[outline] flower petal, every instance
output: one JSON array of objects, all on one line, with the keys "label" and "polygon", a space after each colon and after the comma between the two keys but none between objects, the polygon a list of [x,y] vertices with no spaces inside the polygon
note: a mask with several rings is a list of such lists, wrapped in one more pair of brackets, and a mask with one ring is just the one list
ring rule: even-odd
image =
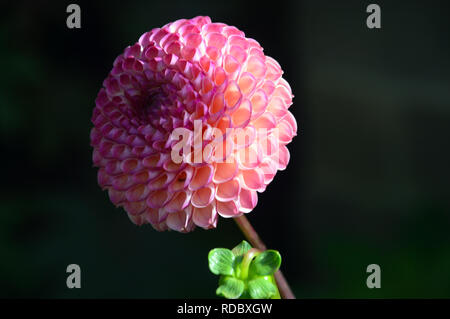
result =
[{"label": "flower petal", "polygon": [[167,212],[172,213],[183,210],[189,205],[190,201],[190,194],[184,191],[183,191],[176,193],[172,198],[164,207]]},{"label": "flower petal", "polygon": [[235,217],[239,216],[241,214],[239,211],[238,207],[235,202],[234,200],[224,202],[217,200],[216,203],[216,208],[219,215],[226,218]]},{"label": "flower petal", "polygon": [[236,199],[238,196],[240,191],[240,187],[239,180],[235,178],[229,181],[218,185],[216,190],[216,194],[215,196],[217,200],[223,201],[227,201]]},{"label": "flower petal", "polygon": [[214,198],[215,190],[213,186],[211,185],[206,186],[208,187],[204,187],[197,190],[193,193],[191,200],[191,202],[194,207],[201,208],[208,206],[213,200]]},{"label": "flower petal", "polygon": [[212,179],[214,172],[214,167],[211,165],[204,165],[204,166],[196,168],[195,171],[194,176],[190,184],[189,185],[189,189],[193,191],[201,188],[204,187],[210,183]]},{"label": "flower petal", "polygon": [[213,179],[213,182],[218,184],[226,182],[230,180],[237,175],[238,170],[238,166],[235,160],[231,158],[228,161],[220,163],[216,163],[215,167],[215,171]]},{"label": "flower petal", "polygon": [[264,185],[264,177],[262,172],[258,169],[252,169],[250,170],[245,170],[241,171],[240,176],[240,181],[242,186],[250,190],[257,190],[261,189]]},{"label": "flower petal", "polygon": [[216,208],[211,203],[211,205],[201,208],[194,208],[193,211],[193,222],[198,226],[206,229],[215,228],[217,224],[217,215]]},{"label": "flower petal", "polygon": [[257,193],[256,191],[249,190],[245,189],[241,189],[239,197],[240,205],[240,211],[244,213],[247,213],[251,211],[256,207],[258,198]]}]

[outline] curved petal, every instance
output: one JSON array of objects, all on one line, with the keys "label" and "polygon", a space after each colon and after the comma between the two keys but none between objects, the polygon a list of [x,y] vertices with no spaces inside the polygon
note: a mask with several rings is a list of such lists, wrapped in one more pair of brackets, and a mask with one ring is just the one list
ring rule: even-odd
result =
[{"label": "curved petal", "polygon": [[231,123],[234,128],[239,128],[247,126],[247,125],[250,121],[252,114],[252,106],[249,100],[245,98],[242,102],[238,109],[234,111],[231,115]]},{"label": "curved petal", "polygon": [[282,170],[286,169],[288,163],[290,159],[290,155],[289,151],[285,145],[281,145],[278,152],[272,155],[272,160],[279,165],[278,166],[278,170]]},{"label": "curved petal", "polygon": [[142,184],[138,184],[126,191],[126,199],[131,202],[134,202],[143,200],[146,198],[150,191],[149,187],[146,186],[148,185]]},{"label": "curved petal", "polygon": [[127,202],[124,204],[124,208],[129,214],[134,215],[138,215],[142,213],[147,209],[147,205],[145,201],[144,199],[144,201],[136,202]]},{"label": "curved petal", "polygon": [[239,180],[235,178],[227,182],[217,185],[216,191],[216,195],[215,196],[217,200],[224,201],[228,201],[236,199],[238,196],[240,191],[240,187]]},{"label": "curved petal", "polygon": [[254,144],[250,146],[242,149],[237,152],[238,156],[237,155],[239,166],[239,168],[244,170],[253,169],[257,167],[261,162],[262,155],[260,150],[259,150],[257,145]]},{"label": "curved petal", "polygon": [[179,191],[181,192],[176,193],[172,198],[164,207],[164,208],[167,212],[172,213],[183,210],[189,205],[190,201],[190,192],[188,195],[188,193],[184,191]]},{"label": "curved petal", "polygon": [[193,178],[194,170],[192,167],[193,166],[189,166],[177,174],[175,178],[169,186],[169,191],[176,192],[187,188]]},{"label": "curved petal", "polygon": [[223,183],[228,181],[230,180],[237,175],[238,171],[238,166],[236,161],[232,158],[230,158],[229,161],[220,163],[216,163],[215,168],[215,172],[213,178],[213,182],[217,184]]},{"label": "curved petal", "polygon": [[189,219],[185,211],[179,211],[181,212],[171,213],[169,214],[166,220],[166,223],[169,228],[176,231],[182,232],[186,232],[188,225]]},{"label": "curved petal", "polygon": [[194,176],[190,184],[189,185],[189,189],[193,191],[201,188],[204,187],[210,183],[212,179],[214,172],[214,167],[211,165],[204,165],[204,166],[196,168],[195,171]]},{"label": "curved petal", "polygon": [[241,189],[240,196],[239,194],[240,210],[241,212],[246,213],[250,212],[256,207],[258,199],[257,192],[255,191],[245,189]]},{"label": "curved petal", "polygon": [[150,193],[146,201],[148,206],[152,208],[159,208],[164,207],[165,204],[170,200],[173,195],[174,194],[170,194],[165,190],[158,190]]},{"label": "curved petal", "polygon": [[200,208],[194,208],[193,211],[193,222],[198,226],[206,229],[215,228],[217,224],[217,214],[215,206],[211,204],[206,207]]},{"label": "curved petal", "polygon": [[250,190],[258,190],[265,186],[264,183],[264,177],[262,172],[258,169],[253,169],[249,170],[245,170],[241,171],[239,178],[242,186]]},{"label": "curved petal", "polygon": [[236,217],[240,215],[239,209],[235,201],[231,200],[232,201],[221,202],[223,201],[216,200],[216,208],[219,215],[225,218]]},{"label": "curved petal", "polygon": [[199,208],[202,208],[207,206],[213,201],[215,193],[215,188],[211,185],[206,186],[208,187],[204,187],[199,189],[192,194],[191,200],[192,206]]}]

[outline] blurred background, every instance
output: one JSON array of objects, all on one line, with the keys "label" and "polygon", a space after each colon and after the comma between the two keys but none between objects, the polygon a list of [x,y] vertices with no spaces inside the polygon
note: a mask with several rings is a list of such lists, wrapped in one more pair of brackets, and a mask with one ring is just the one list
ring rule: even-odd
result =
[{"label": "blurred background", "polygon": [[[235,0],[219,1],[59,1],[58,4],[42,1],[16,1],[0,6],[0,144],[1,154],[0,231],[0,298],[214,298],[217,278],[208,271],[207,252],[214,247],[233,247],[243,239],[233,221],[220,218],[217,230],[197,230],[193,233],[157,232],[147,225],[139,228],[131,223],[123,210],[115,208],[97,185],[89,143],[90,120],[95,98],[116,57],[143,33],[177,19],[207,14],[215,21],[237,26],[264,47],[266,53],[279,61],[295,95],[292,111],[299,123],[300,133],[289,146],[291,161],[286,171],[279,173],[266,192],[260,195],[258,206],[248,217],[270,248],[278,249],[283,257],[282,269],[299,298],[413,298],[450,297],[450,198],[449,194],[450,60],[448,1],[376,1],[381,7],[382,28],[374,31],[366,27],[368,1],[296,1],[256,2]],[[81,265],[82,289],[66,288],[66,266],[73,263]],[[68,29],[66,7],[71,2],[81,5],[81,29]],[[373,262],[381,266],[381,289],[368,289],[366,267]]]}]

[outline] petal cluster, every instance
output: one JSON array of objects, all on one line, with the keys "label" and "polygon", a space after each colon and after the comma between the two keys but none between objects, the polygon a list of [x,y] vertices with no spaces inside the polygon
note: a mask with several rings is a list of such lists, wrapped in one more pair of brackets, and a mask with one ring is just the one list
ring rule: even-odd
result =
[{"label": "petal cluster", "polygon": [[[128,47],[114,62],[113,67],[98,94],[92,118],[91,141],[94,165],[98,167],[98,184],[108,192],[111,200],[116,206],[123,207],[133,222],[139,225],[149,223],[159,231],[170,229],[187,233],[197,226],[207,229],[216,227],[218,217],[236,217],[254,210],[259,195],[273,179],[277,171],[285,169],[289,160],[289,152],[286,146],[296,134],[297,128],[296,120],[288,110],[293,98],[290,86],[282,77],[281,67],[273,58],[266,56],[257,41],[246,37],[242,31],[222,23],[212,23],[209,17],[198,17],[188,20],[182,19],[143,34],[137,43]],[[182,138],[173,132],[185,132],[184,144],[194,151],[180,154],[182,161],[174,159],[174,151]],[[223,134],[217,138],[217,131]]]}]

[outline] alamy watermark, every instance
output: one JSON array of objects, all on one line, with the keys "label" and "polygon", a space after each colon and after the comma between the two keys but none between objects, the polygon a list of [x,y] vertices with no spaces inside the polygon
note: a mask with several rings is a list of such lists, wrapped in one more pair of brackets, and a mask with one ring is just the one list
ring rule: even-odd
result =
[{"label": "alamy watermark", "polygon": [[77,4],[69,4],[66,9],[66,13],[70,13],[67,18],[66,20],[66,24],[69,29],[72,29],[77,28],[77,29],[81,28],[81,9],[79,5]]},{"label": "alamy watermark", "polygon": [[369,29],[375,29],[373,28],[380,29],[381,27],[381,9],[379,5],[377,4],[369,4],[366,9],[366,12],[371,14],[367,17],[366,22],[366,24]]},{"label": "alamy watermark", "polygon": [[381,269],[379,265],[377,264],[371,264],[367,266],[366,272],[371,274],[367,277],[366,284],[369,289],[377,288],[381,288]]},{"label": "alamy watermark", "polygon": [[66,272],[71,274],[66,278],[66,284],[69,289],[77,288],[81,288],[81,269],[79,265],[75,264],[71,264],[67,266],[66,271]]},{"label": "alamy watermark", "polygon": [[194,131],[181,127],[174,130],[171,134],[169,142],[173,144],[171,152],[171,159],[175,164],[186,163],[198,164],[201,163],[231,163],[235,160],[250,166],[261,162],[261,153],[269,156],[276,162],[280,160],[280,143],[279,139],[280,133],[277,127],[271,129],[265,128],[259,128],[257,129],[252,126],[248,126],[244,128],[232,128],[220,129],[216,127],[212,127],[204,126],[202,120],[194,120]]}]

